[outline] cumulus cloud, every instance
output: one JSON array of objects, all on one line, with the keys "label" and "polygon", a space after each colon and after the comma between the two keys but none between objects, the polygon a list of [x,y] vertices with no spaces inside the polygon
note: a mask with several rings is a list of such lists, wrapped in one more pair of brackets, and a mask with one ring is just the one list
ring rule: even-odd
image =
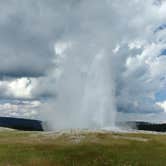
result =
[{"label": "cumulus cloud", "polygon": [[22,77],[21,78],[13,79],[1,80],[0,83],[0,88],[2,92],[1,95],[2,100],[4,98],[9,98],[13,99],[17,98],[24,99],[30,99],[34,98],[33,94],[32,93],[34,87],[36,83],[36,79],[32,78]]},{"label": "cumulus cloud", "polygon": [[158,102],[155,104],[159,105],[163,110],[164,108],[164,112],[166,112],[166,101],[162,101],[164,102]]},{"label": "cumulus cloud", "polygon": [[[0,98],[20,98],[36,99],[46,98],[51,100],[51,102],[46,100],[52,107],[53,110],[61,89],[65,95],[71,94],[81,96],[84,88],[84,78],[86,78],[92,58],[99,54],[103,54],[110,55],[111,76],[113,80],[109,83],[114,85],[115,96],[117,110],[122,113],[160,114],[164,111],[160,104],[156,104],[156,94],[161,91],[165,90],[166,86],[165,73],[166,75],[166,56],[161,53],[165,50],[166,42],[165,40],[166,34],[165,24],[166,20],[166,2],[163,0],[130,0],[126,1],[114,0],[78,0],[60,0],[50,0],[46,1],[38,0],[22,0],[21,2],[17,0],[8,0],[4,1],[0,1],[0,57],[1,61],[0,64]],[[70,71],[72,74],[67,76],[66,71]],[[57,82],[63,78],[64,82]],[[79,65],[81,61],[84,65]],[[72,82],[76,78],[77,82]],[[65,105],[65,101],[61,104]]]}]

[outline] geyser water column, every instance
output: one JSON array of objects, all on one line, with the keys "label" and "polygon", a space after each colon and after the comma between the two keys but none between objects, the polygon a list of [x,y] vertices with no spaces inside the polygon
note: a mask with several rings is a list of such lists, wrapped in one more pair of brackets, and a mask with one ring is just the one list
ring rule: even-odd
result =
[{"label": "geyser water column", "polygon": [[56,80],[56,92],[57,96],[55,100],[55,113],[51,123],[53,129],[74,128],[101,128],[108,127],[113,128],[115,125],[115,118],[116,110],[114,96],[115,87],[114,86],[113,77],[111,67],[111,55],[104,50],[98,49],[94,51],[94,49],[90,48],[83,52],[86,48],[82,48],[76,44],[72,44],[68,42],[63,42],[55,44],[55,50],[56,56],[55,60],[56,66],[55,70]]},{"label": "geyser water column", "polygon": [[101,51],[101,52],[95,55],[94,56],[91,63],[88,68],[89,68],[88,72],[86,74],[83,99],[81,111],[82,113],[82,117],[87,120],[88,127],[92,127],[103,128],[107,127],[111,128],[115,128],[115,117],[116,113],[114,93],[114,87],[113,78],[111,74],[111,58],[109,54],[104,53],[104,51]]}]

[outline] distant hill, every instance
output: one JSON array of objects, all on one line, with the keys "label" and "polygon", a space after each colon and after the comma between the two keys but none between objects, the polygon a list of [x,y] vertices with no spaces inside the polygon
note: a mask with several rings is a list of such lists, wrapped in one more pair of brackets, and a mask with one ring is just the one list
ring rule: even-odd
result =
[{"label": "distant hill", "polygon": [[42,125],[42,121],[37,120],[25,119],[21,118],[5,117],[0,117],[0,127],[3,127],[15,129],[27,131],[43,131]]},{"label": "distant hill", "polygon": [[150,131],[165,132],[166,132],[166,123],[153,123],[141,121],[129,121],[125,123],[125,125],[134,129],[141,130]]},{"label": "distant hill", "polygon": [[[42,131],[44,130],[42,126],[42,124],[43,122],[39,120],[26,119],[22,118],[4,117],[0,117],[0,127],[15,129],[19,130],[30,131]],[[162,124],[156,123],[152,123],[140,121],[127,121],[129,122],[121,123],[116,124],[120,126],[122,126],[125,130],[125,128],[129,128],[129,127],[133,129],[149,131],[166,132],[166,123],[160,123]],[[45,123],[44,125],[46,125]]]}]

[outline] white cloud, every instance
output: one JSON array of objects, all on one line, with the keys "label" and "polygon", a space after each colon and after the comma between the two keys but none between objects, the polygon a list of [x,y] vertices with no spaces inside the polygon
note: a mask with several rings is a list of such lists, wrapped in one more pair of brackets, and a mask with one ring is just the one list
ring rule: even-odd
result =
[{"label": "white cloud", "polygon": [[54,46],[55,53],[58,55],[60,55],[64,54],[65,50],[68,48],[70,48],[71,44],[72,43],[66,42],[57,42]]},{"label": "white cloud", "polygon": [[37,87],[37,80],[36,78],[32,78],[22,77],[23,78],[8,79],[4,80],[6,79],[0,81],[0,88],[2,92],[1,97],[15,99],[13,98],[27,99],[31,99],[35,98],[35,97],[32,92],[33,92],[33,91],[35,87],[36,85]]},{"label": "white cloud", "polygon": [[165,113],[166,111],[166,101],[162,101],[164,102],[157,102],[156,104],[161,107],[164,111]]},{"label": "white cloud", "polygon": [[22,101],[14,100],[13,102],[12,100],[12,104],[9,100],[9,102],[5,102],[0,104],[0,116],[8,116],[17,117],[32,118],[36,118],[38,116],[39,112],[39,108],[41,104],[41,102],[36,100],[32,101],[28,101],[24,100]]},{"label": "white cloud", "polygon": [[19,78],[10,82],[9,83],[8,85],[9,89],[9,93],[11,93],[14,97],[18,98],[16,97],[20,98],[18,97],[22,98],[20,97],[25,98],[31,98],[32,96],[31,97],[31,92],[33,88],[31,82],[31,80],[27,78]]}]

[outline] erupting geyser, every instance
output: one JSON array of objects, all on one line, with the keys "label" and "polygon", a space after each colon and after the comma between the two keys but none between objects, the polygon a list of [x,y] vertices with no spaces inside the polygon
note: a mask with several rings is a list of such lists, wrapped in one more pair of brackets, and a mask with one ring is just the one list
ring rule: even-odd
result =
[{"label": "erupting geyser", "polygon": [[[165,49],[166,45],[165,39],[166,29],[164,13],[165,13],[166,2],[154,0],[143,1],[133,0],[128,1],[112,0],[74,0],[58,2],[51,11],[55,14],[50,14],[51,18],[55,18],[55,22],[51,20],[51,27],[48,31],[52,31],[50,38],[51,41],[49,46],[55,50],[51,57],[52,66],[47,70],[46,77],[39,79],[39,88],[41,82],[43,89],[43,94],[50,95],[42,108],[41,119],[48,122],[49,128],[54,129],[81,128],[102,129],[100,128],[116,129],[115,122],[133,120],[137,118],[140,120],[149,120],[149,118],[155,119],[155,113],[152,117],[152,113],[163,112],[161,106],[165,103],[158,103],[155,95],[165,89],[165,78],[166,64]],[[44,33],[44,37],[49,33]]]},{"label": "erupting geyser", "polygon": [[114,97],[114,84],[111,75],[111,68],[110,63],[111,65],[111,60],[110,55],[106,54],[102,52],[93,57],[92,61],[88,67],[88,71],[86,74],[84,88],[84,92],[83,99],[81,99],[83,104],[81,109],[82,117],[86,118],[87,127],[95,127],[102,128],[108,126],[106,127],[111,127],[111,128],[115,126],[115,117],[116,111]]},{"label": "erupting geyser", "polygon": [[116,109],[114,97],[115,88],[113,78],[111,66],[111,55],[104,50],[94,51],[90,48],[91,49],[86,51],[84,56],[80,51],[85,50],[77,50],[80,49],[80,46],[70,43],[56,43],[55,46],[55,52],[56,56],[55,61],[56,67],[54,73],[53,73],[56,77],[56,97],[54,107],[54,112],[51,107],[53,117],[49,121],[53,129],[74,128],[101,128],[108,127],[115,128],[115,121]]}]

